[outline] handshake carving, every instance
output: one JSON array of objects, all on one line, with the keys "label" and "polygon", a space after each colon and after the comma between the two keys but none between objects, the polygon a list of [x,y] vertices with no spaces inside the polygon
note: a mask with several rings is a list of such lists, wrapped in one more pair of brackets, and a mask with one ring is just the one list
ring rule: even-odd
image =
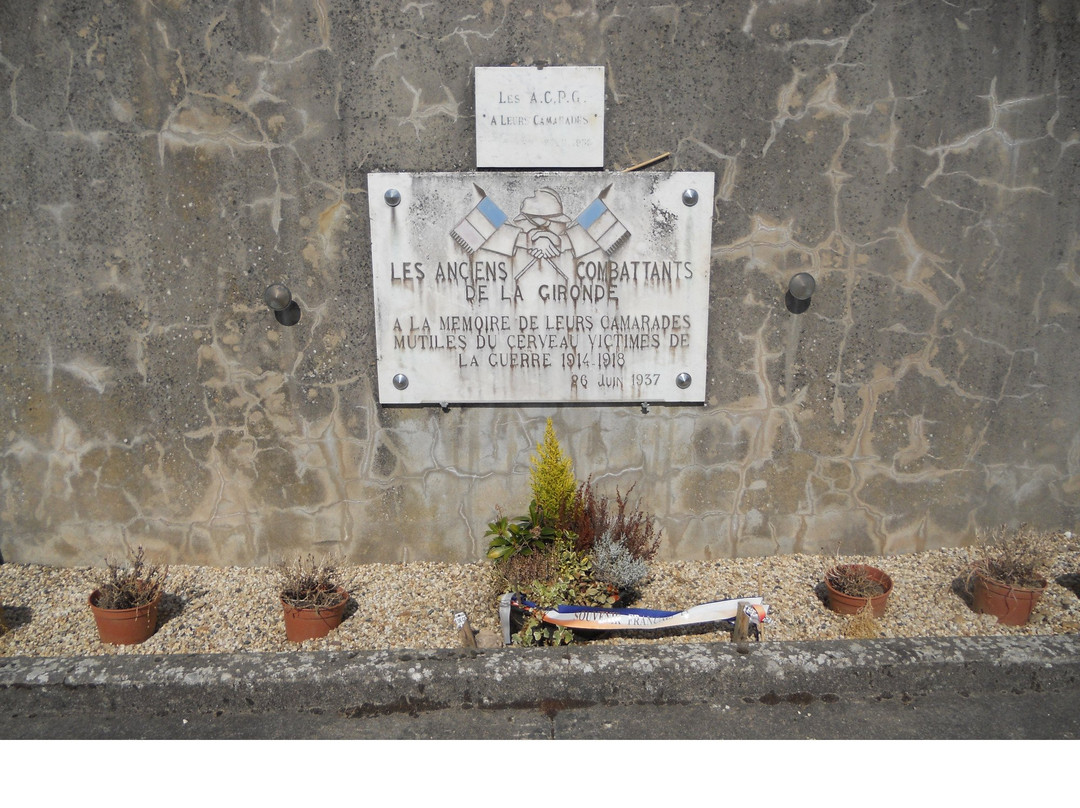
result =
[{"label": "handshake carving", "polygon": [[528,253],[537,259],[552,259],[563,253],[562,240],[560,236],[546,229],[536,229],[529,232],[529,242]]}]

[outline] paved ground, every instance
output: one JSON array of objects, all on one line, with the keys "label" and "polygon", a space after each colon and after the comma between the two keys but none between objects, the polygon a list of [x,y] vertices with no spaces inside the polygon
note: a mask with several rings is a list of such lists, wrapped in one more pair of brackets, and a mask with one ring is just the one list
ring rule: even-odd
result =
[{"label": "paved ground", "polygon": [[752,644],[745,654],[731,644],[473,651],[261,654],[169,657],[117,656],[70,659],[0,658],[0,738],[490,738],[494,739],[707,738],[713,739],[868,738],[1080,738],[1080,636],[1038,638],[972,638]]},{"label": "paved ground", "polygon": [[11,739],[589,739],[985,739],[1077,739],[1080,735],[1077,691],[1051,693],[901,696],[890,699],[852,699],[831,703],[740,703],[705,705],[643,705],[573,708],[552,712],[531,708],[484,710],[445,709],[427,712],[350,717],[333,714],[298,714],[285,711],[257,713],[219,711],[220,714],[184,713],[163,710],[158,714],[118,711],[46,716],[0,716],[0,737]]}]

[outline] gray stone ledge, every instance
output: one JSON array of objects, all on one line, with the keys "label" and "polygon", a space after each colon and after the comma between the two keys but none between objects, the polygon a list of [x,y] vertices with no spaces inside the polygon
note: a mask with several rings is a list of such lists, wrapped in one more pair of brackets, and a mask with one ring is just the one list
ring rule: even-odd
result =
[{"label": "gray stone ledge", "polygon": [[359,715],[469,707],[485,709],[651,704],[706,704],[730,698],[777,700],[889,697],[937,692],[972,693],[1065,690],[1080,687],[1080,635],[1040,637],[942,638],[752,644],[745,654],[729,643],[524,649],[143,656],[135,655],[69,658],[0,657],[0,709],[9,713],[55,714],[100,710],[135,712],[185,711],[329,711]]}]

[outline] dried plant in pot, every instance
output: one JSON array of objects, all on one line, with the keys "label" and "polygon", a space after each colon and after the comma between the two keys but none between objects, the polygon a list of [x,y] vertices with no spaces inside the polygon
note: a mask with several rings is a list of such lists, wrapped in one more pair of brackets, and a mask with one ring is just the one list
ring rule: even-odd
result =
[{"label": "dried plant in pot", "polygon": [[323,637],[341,624],[349,597],[347,592],[339,583],[336,563],[330,559],[317,560],[310,554],[279,566],[279,594],[282,605],[287,639],[294,642]]},{"label": "dried plant in pot", "polygon": [[884,615],[888,597],[892,590],[893,584],[891,577],[880,569],[866,564],[849,564],[837,562],[827,569],[824,576],[830,609],[838,613],[848,615],[856,615],[870,604],[874,618],[880,618]]},{"label": "dried plant in pot", "polygon": [[1013,530],[1003,525],[984,536],[980,535],[969,577],[974,610],[980,613],[994,615],[1003,625],[1025,625],[1048,584],[1046,576],[1054,555],[1053,534],[1042,533],[1025,524]]},{"label": "dried plant in pot", "polygon": [[125,567],[114,561],[106,560],[106,572],[97,588],[90,594],[88,602],[94,616],[101,642],[112,644],[138,644],[151,637],[157,627],[157,611],[168,569],[145,561],[143,548],[139,546],[129,557],[130,565]]}]

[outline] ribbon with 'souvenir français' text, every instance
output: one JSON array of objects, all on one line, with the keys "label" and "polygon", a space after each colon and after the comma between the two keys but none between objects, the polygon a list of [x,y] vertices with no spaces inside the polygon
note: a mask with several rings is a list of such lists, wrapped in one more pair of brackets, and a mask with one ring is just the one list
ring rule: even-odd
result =
[{"label": "ribbon with 'souvenir fran\u00e7ais' text", "polygon": [[545,609],[516,595],[508,593],[502,597],[500,605],[500,619],[502,623],[504,642],[510,643],[510,618],[512,610],[517,609],[538,617],[542,622],[571,629],[604,631],[619,630],[653,630],[723,621],[735,621],[740,602],[744,603],[744,609],[752,626],[770,622],[768,615],[769,608],[760,597],[745,597],[705,603],[680,611],[627,608],[603,608],[567,605]]}]

